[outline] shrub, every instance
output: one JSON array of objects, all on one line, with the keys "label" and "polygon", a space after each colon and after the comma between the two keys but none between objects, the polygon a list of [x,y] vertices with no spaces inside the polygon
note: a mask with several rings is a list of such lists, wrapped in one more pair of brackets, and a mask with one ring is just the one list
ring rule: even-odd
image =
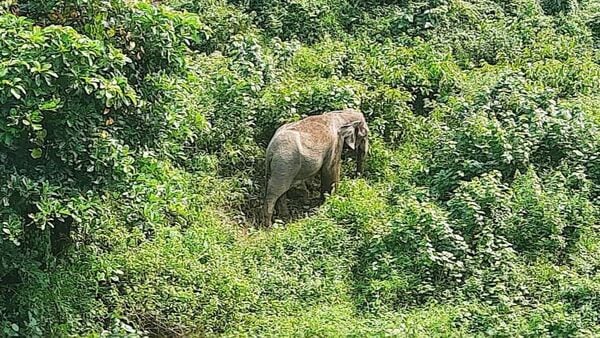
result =
[{"label": "shrub", "polygon": [[309,47],[305,46],[298,49],[291,58],[289,63],[295,74],[302,74],[302,76],[327,78],[336,77],[340,78],[346,75],[347,49],[345,44],[341,42],[332,40],[326,40]]},{"label": "shrub", "polygon": [[445,97],[460,87],[462,75],[451,55],[425,43],[419,42],[413,47],[408,47],[391,44],[374,45],[370,40],[361,40],[351,46],[348,64],[348,71],[355,79],[367,83],[372,88],[386,85],[392,88],[405,90],[411,93],[410,106],[414,114],[427,115],[433,110],[434,103],[442,97]]},{"label": "shrub", "polygon": [[2,49],[6,52],[1,62],[4,87],[1,98],[4,124],[2,135],[2,148],[10,166],[32,174],[43,168],[45,174],[60,173],[65,183],[75,181],[89,184],[109,180],[117,171],[127,170],[126,149],[116,137],[113,122],[137,104],[137,96],[121,73],[126,59],[122,54],[95,41],[80,36],[73,29],[56,27],[41,28],[31,25],[28,21],[10,16],[4,16],[1,22]]},{"label": "shrub", "polygon": [[[0,117],[3,126],[0,133],[1,140],[0,191],[3,201],[0,211],[2,234],[0,241],[2,268],[0,274],[3,286],[2,292],[12,295],[13,285],[43,279],[43,270],[50,269],[71,242],[71,230],[81,221],[73,205],[74,197],[84,191],[94,190],[128,177],[133,171],[133,159],[113,123],[128,113],[132,113],[137,101],[137,95],[128,84],[123,74],[126,59],[121,53],[94,40],[81,36],[71,28],[54,26],[41,28],[24,19],[10,15],[0,16],[0,47],[4,52],[0,58],[0,77],[2,81]],[[31,334],[40,331],[35,322],[38,315],[30,314]],[[11,306],[11,310],[27,318],[27,308],[21,312]]]},{"label": "shrub", "polygon": [[[28,21],[10,16],[4,16],[1,21],[2,49],[8,53],[1,62],[4,85],[1,100],[5,128],[2,132],[3,170],[14,173],[12,179],[6,176],[5,195],[15,203],[5,203],[5,209],[11,215],[11,229],[6,228],[5,233],[23,231],[31,221],[43,230],[52,227],[52,217],[62,220],[66,212],[59,202],[64,195],[55,192],[61,188],[88,188],[121,179],[132,171],[132,158],[114,126],[114,120],[120,119],[137,101],[137,96],[122,75],[125,57],[113,49],[104,47],[101,43],[81,37],[73,29],[56,27],[40,28],[32,25]],[[48,204],[49,210],[41,210],[45,197],[55,202]],[[22,178],[22,184],[13,185],[9,181]],[[19,186],[25,188],[21,193]]]},{"label": "shrub", "polygon": [[555,15],[563,13],[568,13],[578,8],[578,0],[541,0],[540,4],[544,12],[549,15]]},{"label": "shrub", "polygon": [[255,29],[250,16],[239,8],[228,3],[224,0],[208,1],[172,0],[166,2],[175,9],[182,11],[187,11],[198,15],[201,21],[208,27],[209,39],[206,43],[205,51],[220,50],[224,50],[232,37],[243,34],[249,33]]},{"label": "shrub", "polygon": [[552,257],[558,260],[563,260],[577,242],[583,230],[594,225],[595,219],[593,208],[584,194],[575,192],[566,186],[566,178],[559,172],[546,179],[550,182],[542,182],[531,169],[526,174],[518,177],[513,184],[513,215],[508,222],[507,237],[514,244],[516,249],[536,257],[542,253],[546,257]]},{"label": "shrub", "polygon": [[86,0],[82,2],[69,0],[53,0],[49,2],[34,0],[22,2],[23,13],[40,24],[55,24],[72,26],[81,33],[121,49],[132,62],[128,64],[129,68],[128,76],[134,83],[142,80],[146,74],[162,70],[171,71],[181,70],[184,64],[184,54],[187,46],[202,51],[212,51],[210,39],[211,30],[197,15],[184,12],[178,12],[164,6],[154,6],[143,2],[129,3],[119,0]]},{"label": "shrub", "polygon": [[266,31],[269,36],[277,36],[285,40],[296,39],[308,43],[314,43],[329,35],[337,36],[341,34],[342,29],[338,13],[345,2],[338,0],[332,2],[319,0],[296,0],[289,3],[279,0],[263,0],[241,1],[231,1],[235,4],[244,4],[248,10],[256,14],[256,20],[258,25]]},{"label": "shrub", "polygon": [[543,82],[548,87],[558,89],[558,95],[562,97],[570,97],[576,95],[576,93],[587,94],[597,92],[598,88],[596,79],[600,78],[600,68],[597,64],[586,58],[580,55],[575,58],[570,58],[563,62],[556,60],[548,59],[530,64],[525,71],[526,76],[535,81]]},{"label": "shrub", "polygon": [[448,39],[452,39],[453,51],[454,55],[461,67],[468,68],[481,65],[483,63],[494,65],[513,58],[517,56],[523,48],[523,44],[519,32],[514,29],[504,20],[490,20],[473,27],[472,29],[461,30],[454,36],[441,38],[440,44],[445,43]]},{"label": "shrub", "polygon": [[208,48],[211,31],[209,27],[195,14],[177,12],[163,6],[154,6],[140,2],[130,7],[123,7],[123,13],[108,14],[106,19],[109,23],[108,34],[110,41],[120,47],[134,62],[137,79],[142,79],[145,74],[162,70],[178,70],[182,68],[185,62],[184,55],[187,46],[205,52],[213,51]]},{"label": "shrub", "polygon": [[396,41],[419,37],[428,40],[437,36],[478,25],[481,21],[483,16],[490,12],[494,13],[495,9],[492,4],[486,1],[472,1],[468,2],[449,0],[437,0],[433,1],[409,1],[398,3],[387,1],[371,1],[354,4],[350,3],[344,7],[346,16],[352,19],[345,21],[347,29],[357,35],[365,35],[373,37],[380,42],[390,39]]},{"label": "shrub", "polygon": [[443,296],[445,290],[450,290],[463,280],[464,272],[464,263],[462,259],[467,248],[463,238],[453,230],[446,212],[433,204],[409,199],[398,200],[399,209],[391,218],[385,227],[380,227],[368,240],[363,266],[367,269],[364,273],[368,283],[364,291],[368,304],[374,308],[387,305],[393,308],[398,306],[423,303],[435,295]]},{"label": "shrub", "polygon": [[504,76],[493,88],[480,95],[474,105],[468,108],[459,106],[460,125],[456,125],[456,130],[447,133],[443,138],[432,159],[433,164],[430,171],[436,192],[443,194],[453,189],[459,180],[467,180],[490,170],[500,170],[505,179],[511,180],[517,170],[524,170],[532,163],[537,168],[555,168],[565,161],[574,164],[584,164],[587,160],[583,154],[591,154],[588,146],[594,138],[594,128],[588,129],[585,116],[578,110],[571,111],[558,106],[552,98],[556,96],[553,91],[532,87],[520,76]]},{"label": "shrub", "polygon": [[361,110],[365,115],[369,122],[369,129],[383,136],[390,144],[396,144],[406,136],[410,136],[420,123],[419,117],[414,115],[409,106],[411,96],[409,92],[384,85],[367,92],[365,99],[362,101]]},{"label": "shrub", "polygon": [[588,18],[587,25],[589,28],[596,45],[598,45],[598,44],[600,40],[600,13],[599,8],[597,8],[595,13]]}]

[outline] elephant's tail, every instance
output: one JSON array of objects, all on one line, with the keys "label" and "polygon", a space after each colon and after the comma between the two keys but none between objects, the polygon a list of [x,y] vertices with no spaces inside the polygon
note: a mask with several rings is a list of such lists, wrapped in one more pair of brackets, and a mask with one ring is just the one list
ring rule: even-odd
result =
[{"label": "elephant's tail", "polygon": [[268,184],[270,176],[271,170],[271,166],[272,156],[267,152],[265,160],[265,175],[264,192],[264,196],[263,194],[264,199],[266,199],[268,188]]}]

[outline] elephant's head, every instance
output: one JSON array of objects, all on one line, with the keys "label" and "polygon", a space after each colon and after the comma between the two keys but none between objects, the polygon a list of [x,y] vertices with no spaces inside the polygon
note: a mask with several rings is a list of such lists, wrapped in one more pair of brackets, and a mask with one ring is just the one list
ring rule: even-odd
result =
[{"label": "elephant's head", "polygon": [[357,168],[356,170],[357,174],[362,174],[364,167],[364,163],[368,152],[369,146],[368,133],[369,133],[367,124],[361,113],[361,119],[343,125],[340,130],[340,136],[348,147],[356,152],[357,160]]}]

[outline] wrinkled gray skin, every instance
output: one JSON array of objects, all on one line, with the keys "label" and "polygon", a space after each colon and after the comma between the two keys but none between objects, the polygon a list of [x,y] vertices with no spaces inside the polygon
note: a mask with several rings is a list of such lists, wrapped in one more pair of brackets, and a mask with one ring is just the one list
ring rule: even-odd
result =
[{"label": "wrinkled gray skin", "polygon": [[356,151],[357,159],[357,174],[362,173],[365,159],[368,149],[368,128],[363,114],[353,109],[348,109],[308,117],[302,120],[284,125],[277,130],[269,144],[266,153],[266,185],[263,212],[263,224],[267,227],[271,226],[273,212],[276,202],[278,206],[278,214],[284,217],[289,215],[285,196],[290,187],[320,174],[321,178],[321,196],[323,200],[326,193],[330,193],[340,178],[340,166],[342,150],[345,145]]}]

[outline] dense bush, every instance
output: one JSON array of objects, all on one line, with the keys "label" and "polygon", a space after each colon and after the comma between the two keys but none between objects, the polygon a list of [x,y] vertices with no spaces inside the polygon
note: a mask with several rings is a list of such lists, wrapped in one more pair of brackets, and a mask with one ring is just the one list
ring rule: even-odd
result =
[{"label": "dense bush", "polygon": [[567,178],[560,172],[555,173],[546,179],[547,183],[542,185],[540,178],[536,176],[534,170],[529,170],[525,175],[517,178],[513,184],[514,195],[513,200],[514,215],[508,221],[509,226],[506,235],[510,241],[514,244],[516,249],[536,256],[543,252],[546,257],[562,260],[578,241],[582,230],[593,226],[596,220],[594,209],[584,192],[577,193],[569,190],[567,186],[573,178]]},{"label": "dense bush", "polygon": [[577,9],[578,5],[578,0],[544,0],[539,2],[544,12],[550,15],[556,15],[562,13],[567,13]]},{"label": "dense bush", "polygon": [[3,223],[2,258],[7,269],[2,275],[10,274],[23,258],[4,256],[4,252],[11,252],[24,241],[34,246],[22,245],[22,255],[44,258],[43,246],[57,243],[48,237],[52,228],[72,221],[68,199],[72,193],[123,179],[133,170],[131,157],[125,144],[117,135],[113,121],[135,111],[128,108],[136,106],[137,96],[121,73],[126,59],[121,53],[96,41],[81,36],[69,27],[36,27],[24,19],[6,15],[0,19],[1,48],[3,52],[0,67],[3,87],[0,95],[2,118],[1,171],[3,183],[0,189],[3,197],[2,218]]},{"label": "dense bush", "polygon": [[[55,255],[61,255],[71,240],[71,228],[83,221],[77,215],[81,206],[75,204],[81,194],[126,178],[133,171],[132,158],[125,143],[119,137],[114,122],[127,114],[134,114],[137,96],[123,75],[126,58],[114,48],[80,35],[71,28],[54,26],[42,28],[33,25],[27,20],[9,15],[0,18],[0,33],[3,52],[0,63],[2,90],[0,94],[2,133],[0,175],[2,179],[0,190],[3,202],[0,211],[2,226],[0,277],[3,297],[11,297],[12,286],[44,279],[42,271],[52,269],[56,264]],[[40,329],[32,323],[32,332]],[[26,318],[28,311],[20,312]],[[3,302],[13,303],[6,298]]]},{"label": "dense bush", "polygon": [[345,4],[344,0],[329,1],[317,0],[298,0],[289,2],[278,0],[258,0],[244,1],[236,0],[230,2],[234,4],[243,5],[246,10],[253,13],[256,17],[255,21],[258,26],[264,29],[269,36],[276,36],[286,40],[295,38],[307,43],[315,42],[329,35],[340,35],[342,31],[342,25],[340,13]]},{"label": "dense bush", "polygon": [[[12,0],[0,2],[0,335],[4,336],[454,336],[591,336],[600,330],[599,240],[600,174],[600,120],[597,5],[592,1],[499,0],[373,1],[233,1]],[[290,196],[293,218],[270,229],[257,228],[264,182],[264,148],[279,125],[310,115],[349,107],[363,110],[370,126],[371,148],[363,177],[350,176],[353,158],[344,159],[343,181],[322,205]]]},{"label": "dense bush", "polygon": [[21,11],[41,25],[53,24],[66,25],[73,27],[79,32],[95,39],[107,42],[122,50],[133,62],[128,63],[130,68],[128,73],[130,80],[141,81],[146,74],[162,70],[173,71],[181,69],[185,61],[183,56],[187,46],[204,51],[214,47],[210,41],[211,31],[198,15],[175,11],[165,6],[155,6],[142,2],[129,3],[121,0],[101,0],[77,1],[65,0],[41,1],[22,1]]},{"label": "dense bush", "polygon": [[457,105],[460,125],[442,135],[442,141],[436,149],[432,159],[432,165],[428,171],[435,191],[443,196],[450,191],[462,180],[468,180],[490,170],[500,170],[506,180],[512,180],[517,171],[523,171],[531,164],[542,170],[558,167],[562,162],[567,162],[571,165],[585,165],[594,157],[593,134],[597,132],[593,125],[588,125],[585,116],[579,111],[562,108],[556,104],[556,92],[538,87],[520,76],[508,75],[476,97],[470,105]]}]

